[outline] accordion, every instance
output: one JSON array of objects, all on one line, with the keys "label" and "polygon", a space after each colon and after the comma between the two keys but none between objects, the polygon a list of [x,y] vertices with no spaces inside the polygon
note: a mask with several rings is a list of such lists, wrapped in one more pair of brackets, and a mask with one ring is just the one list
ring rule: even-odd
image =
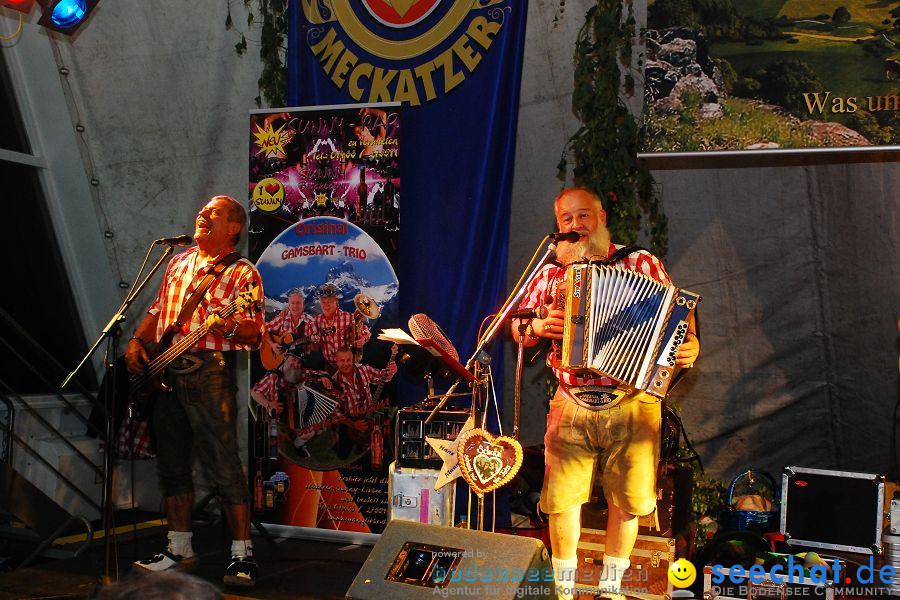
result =
[{"label": "accordion", "polygon": [[289,407],[292,413],[289,417],[290,426],[301,430],[324,422],[334,414],[338,401],[318,391],[304,385],[295,385],[292,391],[292,401]]},{"label": "accordion", "polygon": [[647,275],[619,267],[586,263],[569,265],[566,276],[565,321],[561,352],[561,366],[567,369],[582,370],[608,377],[659,397],[666,396],[676,373],[675,354],[688,329],[688,320],[701,298],[698,294],[659,283]]}]

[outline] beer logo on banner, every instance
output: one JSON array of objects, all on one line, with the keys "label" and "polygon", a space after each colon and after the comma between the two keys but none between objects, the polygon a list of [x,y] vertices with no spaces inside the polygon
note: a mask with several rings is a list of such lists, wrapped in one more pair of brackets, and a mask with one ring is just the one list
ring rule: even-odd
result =
[{"label": "beer logo on banner", "polygon": [[399,28],[412,26],[424,19],[436,8],[441,0],[363,0],[363,4],[374,18],[386,26]]},{"label": "beer logo on banner", "polygon": [[414,107],[447,95],[477,69],[502,30],[507,12],[520,6],[512,0],[300,0],[308,24],[305,33],[307,44],[328,78],[357,102],[407,102]]},{"label": "beer logo on banner", "polygon": [[257,208],[265,212],[274,212],[280,209],[283,203],[285,195],[284,185],[278,179],[272,178],[265,178],[255,185],[252,194],[252,201]]}]

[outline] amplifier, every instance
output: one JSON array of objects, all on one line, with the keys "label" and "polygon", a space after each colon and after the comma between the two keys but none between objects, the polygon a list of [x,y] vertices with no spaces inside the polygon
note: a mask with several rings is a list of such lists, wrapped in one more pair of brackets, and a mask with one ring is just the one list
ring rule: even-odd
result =
[{"label": "amplifier", "polygon": [[432,411],[418,405],[401,409],[397,413],[397,424],[395,437],[396,459],[397,466],[403,468],[430,469],[440,469],[443,464],[442,459],[436,455],[430,445],[425,441],[425,437],[453,440],[457,437],[470,414],[468,410],[454,407],[442,409],[428,425],[425,421]]},{"label": "amplifier", "polygon": [[357,600],[433,600],[437,597],[471,597],[496,600],[555,600],[556,596],[550,559],[545,545],[536,539],[460,528],[443,527],[399,520],[389,522],[344,597]]}]

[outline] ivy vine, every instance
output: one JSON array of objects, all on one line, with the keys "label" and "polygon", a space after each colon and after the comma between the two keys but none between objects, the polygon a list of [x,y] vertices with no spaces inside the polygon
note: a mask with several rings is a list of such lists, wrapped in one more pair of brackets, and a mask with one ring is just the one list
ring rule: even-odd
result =
[{"label": "ivy vine", "polygon": [[[287,29],[287,0],[242,0],[244,5],[248,8],[247,27],[252,28],[257,20],[257,14],[261,17],[259,52],[262,68],[258,83],[259,94],[255,99],[257,106],[261,106],[264,97],[269,106],[282,106],[286,105],[287,73],[285,61]],[[238,55],[243,55],[247,50],[247,40],[245,32],[240,32],[240,40],[234,45]],[[227,30],[234,26],[230,9],[230,0],[226,0],[229,4],[225,24]]]},{"label": "ivy vine", "polygon": [[620,97],[621,84],[624,80],[625,94],[633,95],[635,82],[631,69],[632,59],[632,43],[635,38],[635,22],[632,0],[596,0],[596,4],[589,9],[576,41],[574,57],[575,73],[572,103],[574,112],[583,124],[568,141],[558,166],[560,178],[564,180],[570,154],[575,183],[590,188],[603,198],[613,239],[626,244],[634,243],[643,225],[647,228],[653,252],[661,257],[665,255],[668,243],[667,220],[659,205],[651,172],[638,161],[640,130],[636,120]]}]

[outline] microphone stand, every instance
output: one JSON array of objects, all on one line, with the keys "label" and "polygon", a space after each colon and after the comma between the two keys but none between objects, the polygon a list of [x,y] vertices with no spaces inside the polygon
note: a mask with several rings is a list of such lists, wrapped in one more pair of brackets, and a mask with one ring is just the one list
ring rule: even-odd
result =
[{"label": "microphone stand", "polygon": [[525,332],[528,326],[528,320],[522,318],[518,328],[519,336],[517,344],[517,351],[516,366],[514,386],[514,395],[513,432],[512,437],[518,440],[520,428],[521,400],[521,383],[523,378],[525,338]]},{"label": "microphone stand", "polygon": [[[521,283],[513,296],[505,303],[504,307],[496,317],[487,331],[482,337],[476,349],[465,365],[465,370],[471,370],[477,361],[491,360],[485,348],[491,344],[494,338],[501,329],[509,314],[520,301],[529,285],[536,277],[539,271],[547,261],[555,249],[555,243],[551,243],[541,258],[529,274]],[[458,377],[432,411],[424,423],[429,424],[445,404],[461,381]],[[515,428],[518,429],[518,422]]]},{"label": "microphone stand", "polygon": [[104,340],[107,340],[104,361],[107,384],[104,401],[106,426],[103,475],[104,485],[101,503],[104,537],[104,569],[103,582],[106,586],[113,581],[110,574],[111,552],[111,538],[113,507],[112,499],[115,446],[115,406],[117,367],[118,341],[121,334],[121,323],[126,320],[125,313],[173,251],[175,242],[168,244],[166,249],[143,280],[139,280],[153,248],[160,240],[156,240],[150,245],[140,269],[124,301],[100,333],[97,339],[76,367],[69,373],[61,384],[59,389],[64,389],[96,351]]}]

